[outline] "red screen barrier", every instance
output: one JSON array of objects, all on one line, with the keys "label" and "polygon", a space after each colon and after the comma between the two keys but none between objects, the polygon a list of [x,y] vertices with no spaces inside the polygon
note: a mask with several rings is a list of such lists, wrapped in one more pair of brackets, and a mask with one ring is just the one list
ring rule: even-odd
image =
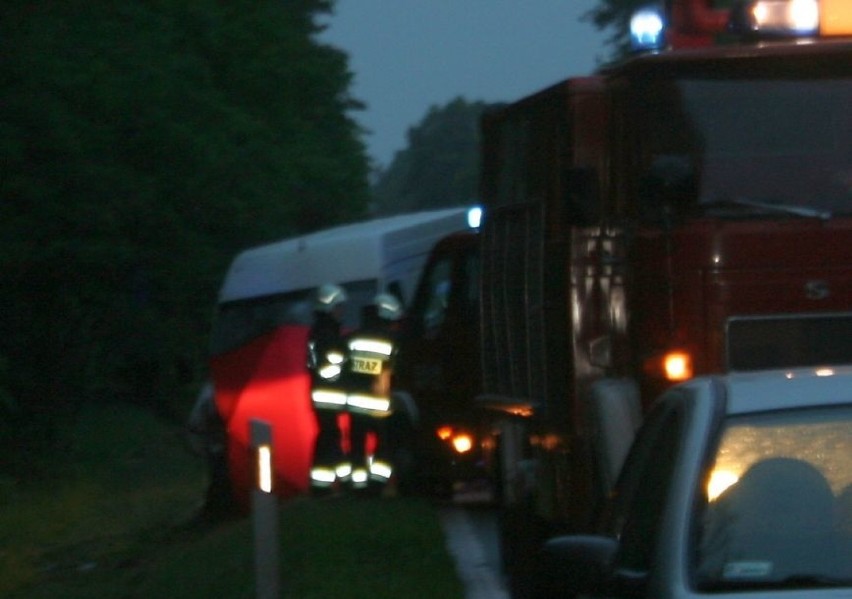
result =
[{"label": "red screen barrier", "polygon": [[281,497],[288,497],[307,491],[314,441],[316,434],[316,423],[310,400],[310,380],[306,368],[306,347],[309,328],[301,325],[285,325],[241,347],[214,357],[211,362],[217,408],[227,424],[229,447],[229,468],[236,498],[242,506],[247,507],[251,489],[255,482],[254,464],[249,451],[249,423],[251,419],[263,420],[271,425],[273,437],[274,492]]}]

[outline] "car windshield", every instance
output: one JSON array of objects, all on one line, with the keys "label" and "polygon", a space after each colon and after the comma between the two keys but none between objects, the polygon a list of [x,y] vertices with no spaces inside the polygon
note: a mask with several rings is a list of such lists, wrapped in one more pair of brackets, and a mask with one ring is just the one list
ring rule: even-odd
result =
[{"label": "car windshield", "polygon": [[[660,169],[679,179],[663,181],[668,188],[681,186],[678,211],[691,214],[711,214],[727,218],[782,217],[819,217],[852,212],[852,113],[847,109],[852,103],[852,80],[841,78],[690,78],[662,80],[650,85],[651,92],[642,97],[640,112],[641,171],[646,179],[658,179]],[[679,171],[671,166],[680,163]]]},{"label": "car windshield", "polygon": [[852,408],[793,410],[778,413],[732,418],[725,428],[701,491],[704,500],[697,514],[696,561],[697,585],[703,590],[739,588],[811,588],[827,586],[852,586]]}]

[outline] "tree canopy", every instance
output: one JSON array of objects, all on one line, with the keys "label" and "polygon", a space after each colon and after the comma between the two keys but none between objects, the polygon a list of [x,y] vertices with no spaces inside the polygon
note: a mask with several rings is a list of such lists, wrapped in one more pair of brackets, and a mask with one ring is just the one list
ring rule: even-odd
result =
[{"label": "tree canopy", "polygon": [[405,149],[397,153],[388,169],[382,173],[373,188],[375,211],[380,214],[398,213],[455,206],[477,202],[479,177],[479,123],[481,115],[490,106],[482,102],[471,102],[459,97],[442,106],[432,106],[420,122],[409,129],[407,136],[408,144]]},{"label": "tree canopy", "polygon": [[[479,184],[480,120],[482,113],[496,106],[479,101],[470,101],[462,97],[458,97],[444,105],[432,106],[420,122],[409,128],[406,148],[398,152],[388,167],[379,171],[372,189],[373,197],[372,212],[376,214],[392,214],[468,204],[477,201]],[[647,4],[647,0],[600,0],[600,4],[584,16],[599,29],[611,32],[608,42],[614,60],[624,57],[629,51],[628,31],[630,17],[635,10]]]},{"label": "tree canopy", "polygon": [[358,128],[350,114],[360,106],[348,93],[352,78],[345,53],[317,41],[317,17],[333,10],[331,0],[140,1],[32,2],[9,0],[0,5],[0,52],[4,56],[0,90],[0,239],[0,439],[39,416],[61,418],[84,398],[122,396],[160,406],[200,373],[212,304],[229,259],[241,248],[324,227],[364,216],[369,202],[368,162]]}]

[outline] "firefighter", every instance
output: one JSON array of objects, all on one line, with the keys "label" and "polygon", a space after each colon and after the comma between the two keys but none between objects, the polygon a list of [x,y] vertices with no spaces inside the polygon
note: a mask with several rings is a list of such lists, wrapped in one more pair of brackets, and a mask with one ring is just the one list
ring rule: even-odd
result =
[{"label": "firefighter", "polygon": [[351,419],[351,454],[352,466],[351,483],[354,489],[383,489],[391,479],[392,469],[386,431],[387,419],[392,414],[391,395],[391,383],[396,346],[396,332],[402,313],[401,302],[392,294],[380,293],[374,298],[373,303],[364,309],[361,328],[349,338],[346,381],[347,394],[347,406]]},{"label": "firefighter", "polygon": [[344,306],[348,298],[343,288],[335,284],[324,284],[318,288],[314,307],[314,322],[309,334],[308,345],[308,369],[311,375],[311,397],[318,427],[314,451],[314,457],[310,475],[312,489],[334,489],[340,481],[348,480],[352,467],[344,452],[341,428],[341,419],[345,413],[346,396],[340,382],[345,358],[345,345],[341,329]]}]

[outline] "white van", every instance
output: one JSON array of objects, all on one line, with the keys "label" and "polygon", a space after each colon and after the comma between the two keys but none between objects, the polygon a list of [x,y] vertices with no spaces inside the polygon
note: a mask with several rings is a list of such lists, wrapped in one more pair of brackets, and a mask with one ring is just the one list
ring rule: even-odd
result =
[{"label": "white van", "polygon": [[306,341],[312,318],[313,299],[316,288],[323,283],[335,283],[344,287],[349,297],[343,327],[357,328],[361,310],[378,292],[387,291],[397,294],[405,305],[410,300],[429,252],[437,241],[452,232],[468,229],[468,208],[454,208],[395,216],[346,225],[245,250],[235,257],[220,290],[211,339],[210,363],[217,409],[228,427],[230,474],[240,500],[245,500],[252,483],[252,470],[247,458],[249,420],[259,418],[272,424],[276,451],[274,457],[277,493],[285,496],[305,491],[312,454],[315,425],[309,399],[309,385],[306,367]]}]

